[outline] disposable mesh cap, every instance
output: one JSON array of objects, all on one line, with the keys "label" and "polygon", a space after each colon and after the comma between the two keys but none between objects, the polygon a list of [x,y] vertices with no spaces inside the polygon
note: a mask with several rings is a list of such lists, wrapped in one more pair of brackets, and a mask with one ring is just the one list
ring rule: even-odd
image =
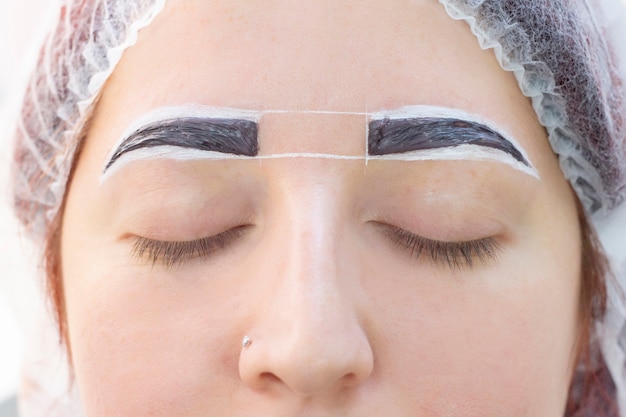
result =
[{"label": "disposable mesh cap", "polygon": [[[440,0],[451,17],[467,22],[482,48],[492,49],[503,68],[514,73],[522,92],[531,99],[539,121],[545,126],[554,152],[559,155],[562,170],[586,208],[597,219],[620,212],[626,193],[626,18],[621,0],[526,0],[478,1]],[[165,0],[62,0],[58,22],[45,42],[26,91],[16,132],[13,190],[16,213],[32,237],[40,242],[63,203],[69,173],[79,140],[78,136],[98,94],[126,48],[134,45],[139,30],[149,24],[164,7]],[[621,416],[626,417],[625,319],[626,311],[617,293],[626,287],[625,249],[614,246],[609,252],[618,254],[613,258],[619,281],[614,288],[609,280],[610,301],[607,316],[598,326],[604,356],[610,371],[607,384],[613,384],[621,405]],[[591,408],[580,412],[594,413]]]}]

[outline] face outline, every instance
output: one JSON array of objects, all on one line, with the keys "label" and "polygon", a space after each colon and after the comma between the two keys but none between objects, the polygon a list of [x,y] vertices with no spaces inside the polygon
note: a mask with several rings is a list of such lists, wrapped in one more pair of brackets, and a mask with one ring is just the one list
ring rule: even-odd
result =
[{"label": "face outline", "polygon": [[[170,3],[123,58],[104,91],[69,190],[63,221],[61,255],[70,343],[77,380],[87,415],[385,415],[549,416],[562,414],[570,374],[577,319],[580,245],[574,199],[527,100],[522,97],[512,76],[501,71],[490,52],[482,52],[464,24],[451,20],[435,2],[359,2],[331,2],[295,7],[287,2],[230,6],[222,1],[208,5],[198,2]],[[123,130],[139,116],[156,108],[187,103],[260,110],[281,109],[287,113],[266,115],[259,123],[259,154],[302,152],[347,156],[363,155],[367,118],[357,114],[417,104],[459,109],[493,121],[517,137],[542,177],[539,181],[499,163],[468,161],[374,161],[291,158],[256,161],[199,161],[147,160],[129,164],[100,185],[101,168]],[[398,227],[434,240],[455,241],[495,237],[499,245],[496,260],[453,268],[421,256],[417,261],[395,243],[381,224]],[[253,226],[213,257],[168,267],[132,257],[136,235],[158,240],[179,241],[203,238],[239,225]],[[245,334],[253,341],[246,349],[240,345]],[[304,110],[318,110],[330,113],[295,113]]]}]

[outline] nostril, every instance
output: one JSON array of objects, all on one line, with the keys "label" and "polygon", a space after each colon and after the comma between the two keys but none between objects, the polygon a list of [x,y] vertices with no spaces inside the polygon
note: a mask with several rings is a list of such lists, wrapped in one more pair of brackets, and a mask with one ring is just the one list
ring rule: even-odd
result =
[{"label": "nostril", "polygon": [[259,378],[263,386],[269,386],[271,385],[283,383],[283,381],[278,377],[272,373],[270,372],[264,372],[259,375]]},{"label": "nostril", "polygon": [[342,385],[345,387],[349,388],[357,385],[361,382],[355,373],[350,373],[348,374],[343,376],[342,381]]}]

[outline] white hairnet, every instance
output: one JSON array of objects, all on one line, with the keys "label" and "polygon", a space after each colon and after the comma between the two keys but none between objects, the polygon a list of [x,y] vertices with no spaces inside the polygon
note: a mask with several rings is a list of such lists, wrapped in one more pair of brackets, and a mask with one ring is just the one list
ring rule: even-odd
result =
[{"label": "white hairnet", "polygon": [[98,94],[120,59],[124,50],[136,42],[138,31],[150,23],[163,8],[165,0],[118,1],[96,0],[60,0],[59,16],[57,23],[44,43],[35,69],[26,90],[16,133],[14,181],[14,201],[18,216],[33,236],[40,237],[47,231],[50,221],[58,211],[64,198],[65,190],[73,159],[79,141],[77,135]]},{"label": "white hairnet", "polygon": [[[467,21],[483,49],[493,49],[502,67],[515,74],[523,94],[530,98],[540,121],[547,130],[552,148],[560,157],[561,168],[589,212],[608,212],[623,201],[626,190],[626,89],[624,77],[624,54],[626,50],[626,38],[611,40],[611,34],[599,3],[592,0],[580,1],[555,0],[551,1],[510,0],[506,1],[469,1],[441,0],[451,17]],[[623,9],[623,5],[615,0],[614,6]]]},{"label": "white hairnet", "polygon": [[[552,148],[559,156],[562,170],[588,211],[596,217],[616,218],[626,225],[623,201],[626,195],[626,28],[626,17],[622,0],[440,0],[452,18],[466,21],[483,49],[492,49],[503,68],[515,74],[522,92],[531,99],[539,120],[547,130]],[[25,93],[16,133],[13,188],[16,213],[34,239],[42,240],[62,204],[71,167],[80,140],[78,136],[104,83],[112,72],[125,49],[134,44],[139,30],[149,24],[164,6],[165,0],[62,0],[58,22],[45,42]],[[626,417],[626,309],[619,294],[626,286],[626,261],[620,240],[604,240],[618,275],[618,282],[608,281],[609,305],[606,317],[598,326],[598,334],[609,373],[604,383],[619,397],[622,417]],[[595,406],[591,405],[580,415],[593,415]],[[604,228],[609,231],[616,224],[609,221]]]}]

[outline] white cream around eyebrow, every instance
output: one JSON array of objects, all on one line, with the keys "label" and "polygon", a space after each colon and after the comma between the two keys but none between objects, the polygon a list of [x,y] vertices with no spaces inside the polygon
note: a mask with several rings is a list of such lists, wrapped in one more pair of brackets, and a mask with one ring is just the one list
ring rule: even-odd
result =
[{"label": "white cream around eyebrow", "polygon": [[376,111],[370,114],[370,120],[397,119],[426,118],[442,118],[457,119],[481,124],[498,133],[516,147],[524,158],[530,165],[534,167],[530,160],[526,151],[516,139],[504,129],[492,122],[477,115],[473,114],[457,109],[434,106],[416,105],[402,107],[397,109]]},{"label": "white cream around eyebrow", "polygon": [[453,161],[457,160],[472,161],[493,161],[500,162],[535,178],[540,179],[538,172],[532,167],[528,166],[502,151],[477,145],[467,144],[463,144],[452,147],[413,151],[400,154],[394,154],[378,156],[369,156],[369,160],[421,161]]},{"label": "white cream around eyebrow", "polygon": [[540,179],[540,175],[530,160],[527,152],[515,138],[504,129],[500,127],[493,122],[480,116],[457,109],[436,106],[418,105],[400,107],[396,109],[377,111],[369,114],[369,120],[382,120],[386,119],[395,120],[403,119],[424,118],[458,119],[458,120],[472,122],[483,125],[496,132],[512,144],[520,153],[529,166],[517,160],[511,155],[502,151],[478,145],[468,144],[442,148],[421,150],[399,154],[392,154],[375,157],[369,155],[368,160],[382,159],[387,160],[421,161],[430,160],[456,160],[495,161],[504,163],[535,178]]},{"label": "white cream around eyebrow", "polygon": [[[249,110],[244,110],[221,107],[214,107],[199,105],[183,105],[177,106],[158,108],[147,113],[141,116],[129,125],[120,136],[105,159],[109,162],[116,150],[124,140],[137,131],[146,126],[157,122],[182,118],[200,118],[223,119],[236,119],[253,121],[258,122],[261,116],[261,112]],[[152,150],[156,151],[159,149],[155,148]]]},{"label": "white cream around eyebrow", "polygon": [[317,110],[246,110],[192,104],[157,109],[142,116],[135,121],[125,130],[107,157],[107,163],[119,145],[130,135],[145,126],[153,123],[180,118],[234,119],[247,120],[258,122],[264,114],[314,114],[359,115],[366,116],[366,129],[369,120],[425,118],[452,118],[480,123],[497,132],[513,144],[530,164],[528,167],[505,152],[477,145],[466,144],[443,148],[423,150],[387,155],[367,155],[367,130],[365,137],[365,155],[345,155],[321,153],[283,153],[251,157],[172,146],[145,147],[124,154],[107,170],[100,177],[101,184],[122,167],[135,161],[151,159],[202,160],[253,159],[314,158],[342,160],[361,160],[365,162],[379,160],[412,161],[447,161],[460,160],[500,162],[540,180],[539,174],[530,161],[526,151],[512,136],[491,122],[480,117],[457,109],[423,105],[407,106],[396,109],[371,112],[349,112]]}]

